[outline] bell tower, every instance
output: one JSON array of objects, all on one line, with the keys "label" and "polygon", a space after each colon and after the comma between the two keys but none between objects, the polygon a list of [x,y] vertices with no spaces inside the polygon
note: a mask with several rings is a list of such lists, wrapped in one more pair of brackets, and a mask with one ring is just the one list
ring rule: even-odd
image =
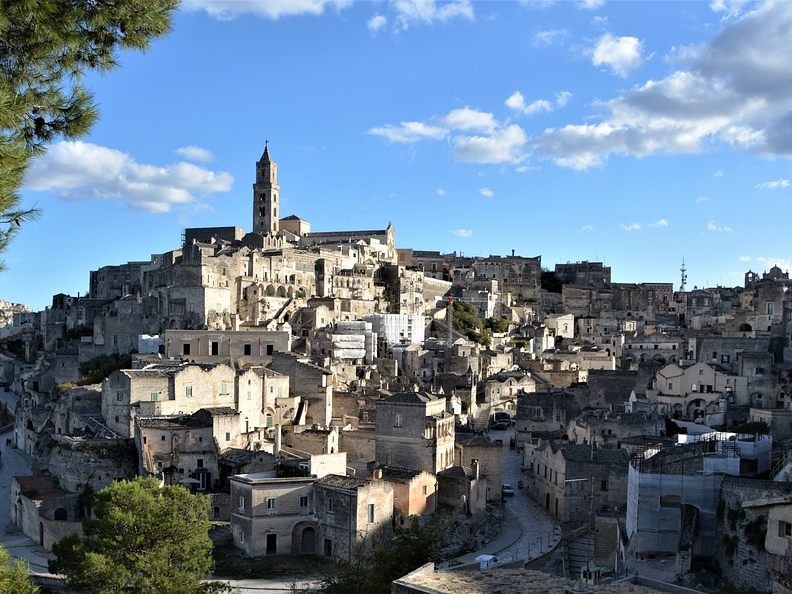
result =
[{"label": "bell tower", "polygon": [[256,176],[253,188],[253,232],[263,235],[278,233],[279,189],[277,178],[277,164],[271,160],[268,148],[268,143],[265,143],[265,150],[256,165]]}]

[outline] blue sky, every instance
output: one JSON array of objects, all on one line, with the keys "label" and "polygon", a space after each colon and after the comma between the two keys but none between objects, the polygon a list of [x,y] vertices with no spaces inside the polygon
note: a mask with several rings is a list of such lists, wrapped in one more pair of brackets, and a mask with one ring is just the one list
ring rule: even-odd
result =
[{"label": "blue sky", "polygon": [[29,170],[22,199],[45,210],[42,219],[25,226],[5,256],[8,270],[0,275],[0,297],[42,308],[56,292],[86,293],[89,270],[177,248],[185,226],[251,225],[251,184],[266,137],[279,169],[283,213],[308,218],[315,230],[396,227],[397,246],[478,254],[542,255],[544,264],[598,258],[612,267],[614,281],[678,282],[681,258],[686,259],[690,285],[738,285],[748,267],[761,272],[776,263],[789,268],[792,255],[786,235],[791,213],[792,91],[792,3],[756,4],[741,2],[486,2],[271,0],[267,2],[190,0],[175,16],[173,31],[144,54],[123,53],[119,70],[88,77],[102,115],[91,134],[75,143],[58,143]]}]

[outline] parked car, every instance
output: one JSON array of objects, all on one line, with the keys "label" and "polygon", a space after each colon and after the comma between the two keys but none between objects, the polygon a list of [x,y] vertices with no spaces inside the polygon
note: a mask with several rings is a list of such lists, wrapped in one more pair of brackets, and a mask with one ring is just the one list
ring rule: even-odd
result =
[{"label": "parked car", "polygon": [[492,555],[487,554],[483,554],[475,557],[475,562],[479,564],[481,570],[485,570],[498,565],[499,561],[497,557]]},{"label": "parked car", "polygon": [[512,485],[508,484],[503,484],[502,489],[502,496],[507,497],[512,497],[515,495],[515,491]]}]

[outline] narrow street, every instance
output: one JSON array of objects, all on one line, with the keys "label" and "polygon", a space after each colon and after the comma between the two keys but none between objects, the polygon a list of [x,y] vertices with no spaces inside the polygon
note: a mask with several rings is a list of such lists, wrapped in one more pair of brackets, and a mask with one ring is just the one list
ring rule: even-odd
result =
[{"label": "narrow street", "polygon": [[511,485],[515,490],[515,496],[506,498],[503,530],[500,536],[477,551],[458,558],[461,563],[472,563],[477,555],[484,553],[496,555],[503,564],[520,559],[533,559],[552,549],[559,542],[561,535],[560,526],[536,503],[522,490],[517,487],[522,478],[522,455],[515,450],[510,449],[509,444],[514,433],[513,429],[489,432],[489,439],[503,441],[503,462],[502,483]]},{"label": "narrow street", "polygon": [[[13,430],[0,435],[0,542],[9,552],[13,556],[27,561],[30,565],[32,571],[47,573],[47,561],[50,556],[39,545],[11,527],[11,511],[10,490],[12,478],[16,476],[25,476],[31,474],[31,461],[26,454],[6,443],[7,438],[13,440]],[[6,392],[0,388],[0,400],[7,404],[10,410],[14,411],[16,407],[17,397],[14,392]]]}]

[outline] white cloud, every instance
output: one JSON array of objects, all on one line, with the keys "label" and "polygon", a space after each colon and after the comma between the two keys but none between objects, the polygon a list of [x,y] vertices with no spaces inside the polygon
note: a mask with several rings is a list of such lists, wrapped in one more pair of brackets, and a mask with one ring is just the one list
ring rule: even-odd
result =
[{"label": "white cloud", "polygon": [[80,141],[62,141],[55,144],[43,155],[33,160],[25,178],[24,186],[32,190],[57,192],[60,197],[73,199],[112,198],[133,208],[158,213],[169,212],[174,205],[195,204],[196,195],[230,191],[234,179],[228,172],[215,172],[190,163],[181,162],[165,166],[141,164],[128,154],[111,148]]},{"label": "white cloud", "polygon": [[186,146],[176,149],[176,153],[188,159],[204,163],[211,162],[214,158],[213,153],[209,150],[201,147],[193,146]]},{"label": "white cloud", "polygon": [[519,4],[524,7],[530,9],[543,10],[551,7],[555,4],[555,0],[519,0]]},{"label": "white cloud", "polygon": [[380,15],[376,15],[367,20],[367,26],[369,30],[373,32],[377,32],[381,29],[386,26],[388,20],[386,16]]},{"label": "white cloud", "polygon": [[714,0],[710,2],[709,6],[712,11],[717,13],[724,12],[726,13],[724,18],[729,18],[737,16],[741,13],[743,8],[748,4],[750,0]]},{"label": "white cloud", "polygon": [[505,127],[499,128],[487,136],[458,136],[454,138],[454,154],[458,160],[463,161],[487,164],[504,163],[519,163],[525,159],[525,146],[527,142],[527,136],[522,128],[514,123]]},{"label": "white cloud", "polygon": [[520,91],[516,91],[506,99],[504,103],[508,107],[525,115],[532,115],[539,112],[552,112],[555,107],[562,107],[566,105],[572,95],[569,91],[562,91],[556,94],[555,103],[545,99],[538,99],[527,104],[524,96]]},{"label": "white cloud", "polygon": [[427,125],[421,122],[414,121],[410,122],[402,122],[398,126],[390,125],[369,129],[369,134],[380,136],[385,138],[391,142],[400,143],[411,143],[426,139],[442,139],[447,135],[448,131],[440,127]]},{"label": "white cloud", "polygon": [[558,29],[542,30],[534,34],[531,42],[534,47],[541,48],[549,47],[558,44],[563,43],[569,36],[568,30],[563,28]]},{"label": "white cloud", "polygon": [[622,77],[626,77],[643,63],[642,52],[642,43],[638,38],[625,36],[617,38],[608,33],[600,37],[593,50],[592,63],[596,66],[607,66],[616,74]]},{"label": "white cloud", "polygon": [[700,196],[695,199],[696,204],[697,203],[704,203],[709,201],[710,199],[709,197],[705,196]]},{"label": "white cloud", "polygon": [[785,178],[774,180],[760,183],[755,186],[757,189],[764,190],[772,190],[784,188],[788,188],[790,185],[790,180]]},{"label": "white cloud", "polygon": [[749,256],[739,256],[738,259],[741,262],[749,262],[751,261],[751,257]]},{"label": "white cloud", "polygon": [[488,198],[493,198],[495,194],[494,194],[493,190],[488,187],[484,187],[479,190],[479,192],[483,197]]},{"label": "white cloud", "polygon": [[438,2],[434,0],[392,0],[391,4],[396,13],[396,17],[401,29],[407,29],[411,26],[417,24],[428,25],[439,22],[444,22],[455,19],[474,20],[475,16],[473,6],[470,0],[454,0],[447,2]]},{"label": "white cloud", "polygon": [[594,227],[591,225],[585,225],[581,227],[581,231],[584,232],[589,232],[594,230]]},{"label": "white cloud", "polygon": [[601,7],[605,4],[605,0],[581,0],[577,5],[579,9],[590,10],[595,10]]},{"label": "white cloud", "polygon": [[753,6],[751,11],[733,20],[727,20],[713,39],[701,47],[686,69],[680,69],[659,80],[649,80],[610,100],[597,105],[604,113],[600,122],[568,125],[546,130],[532,142],[538,153],[561,165],[583,169],[602,164],[612,153],[639,157],[654,154],[684,154],[697,153],[716,143],[725,144],[736,150],[771,156],[791,156],[792,150],[792,61],[788,60],[789,32],[792,27],[792,2],[772,2]]},{"label": "white cloud", "polygon": [[339,10],[345,9],[352,5],[352,0],[183,0],[182,7],[189,11],[204,11],[211,16],[219,20],[231,20],[241,15],[250,14],[274,20],[284,17],[304,15],[321,15],[327,7]]},{"label": "white cloud", "polygon": [[497,123],[492,113],[484,112],[465,107],[453,110],[443,118],[443,122],[447,127],[464,131],[473,130],[487,132],[491,132],[497,127]]},{"label": "white cloud", "polygon": [[446,196],[447,195],[447,191],[443,188],[442,187],[438,187],[436,190],[436,192],[437,196],[442,197]]},{"label": "white cloud", "polygon": [[556,94],[556,107],[562,107],[566,106],[572,96],[572,93],[568,91],[562,91]]},{"label": "white cloud", "polygon": [[473,235],[473,231],[470,229],[463,228],[459,228],[457,229],[451,230],[451,233],[459,237],[465,238],[469,238]]},{"label": "white cloud", "polygon": [[724,172],[722,170],[718,170],[713,173],[714,178],[715,177],[720,178],[724,176]]},{"label": "white cloud", "polygon": [[637,231],[644,229],[653,228],[669,228],[669,222],[666,218],[661,218],[651,223],[631,222],[633,223],[622,223],[620,226],[621,229],[628,232]]},{"label": "white cloud", "polygon": [[731,227],[718,225],[714,220],[710,220],[707,225],[707,230],[713,232],[730,232],[733,230]]}]

